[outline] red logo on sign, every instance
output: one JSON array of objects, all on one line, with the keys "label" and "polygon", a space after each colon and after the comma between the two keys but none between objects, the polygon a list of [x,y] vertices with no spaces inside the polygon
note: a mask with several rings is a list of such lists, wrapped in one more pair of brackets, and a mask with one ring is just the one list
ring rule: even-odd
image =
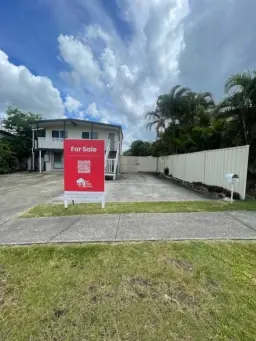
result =
[{"label": "red logo on sign", "polygon": [[104,140],[94,140],[72,139],[64,139],[64,191],[77,191],[100,192],[104,192],[105,176],[105,151],[104,147],[105,145]]}]

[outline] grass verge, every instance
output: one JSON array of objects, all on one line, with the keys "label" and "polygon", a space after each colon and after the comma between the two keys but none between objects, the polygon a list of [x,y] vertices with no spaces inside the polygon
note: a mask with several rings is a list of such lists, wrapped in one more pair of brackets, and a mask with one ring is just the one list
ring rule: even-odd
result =
[{"label": "grass verge", "polygon": [[121,203],[106,203],[105,209],[102,209],[100,204],[81,204],[69,205],[68,209],[65,209],[63,204],[42,204],[34,207],[20,216],[23,218],[46,217],[61,216],[82,215],[91,214],[103,214],[138,213],[163,213],[186,212],[209,212],[228,211],[243,210],[256,211],[256,201],[237,201],[232,204],[222,201],[186,201],[182,202],[143,202]]},{"label": "grass verge", "polygon": [[175,242],[169,243],[107,244],[56,246],[5,247],[0,249],[0,339],[4,341],[51,340],[93,341],[103,340],[107,341],[134,340],[146,341],[161,340],[203,341],[207,340],[224,341],[254,341],[256,332],[256,285],[255,269],[256,265],[256,243],[208,242]]}]

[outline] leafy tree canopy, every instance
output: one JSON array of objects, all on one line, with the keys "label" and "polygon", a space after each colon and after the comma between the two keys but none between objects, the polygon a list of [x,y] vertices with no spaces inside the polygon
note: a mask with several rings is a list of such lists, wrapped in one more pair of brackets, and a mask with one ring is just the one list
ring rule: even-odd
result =
[{"label": "leafy tree canopy", "polygon": [[13,134],[13,136],[6,138],[8,140],[13,152],[19,160],[21,160],[26,157],[27,157],[31,154],[32,142],[32,133],[30,123],[33,121],[42,119],[40,115],[28,112],[24,112],[16,108],[9,107],[6,113],[7,117],[3,122],[6,130]]},{"label": "leafy tree canopy", "polygon": [[[145,126],[149,129],[155,128],[158,140],[151,145],[151,155],[163,155],[179,153],[185,153],[213,149],[238,146],[246,144],[251,145],[249,163],[256,168],[256,73],[245,72],[230,76],[227,80],[224,89],[226,95],[219,103],[215,103],[210,92],[203,92],[197,93],[188,88],[178,85],[173,87],[167,94],[163,94],[158,97],[155,109],[147,113],[146,117],[150,122]],[[133,156],[133,152],[130,148],[129,153]]]}]

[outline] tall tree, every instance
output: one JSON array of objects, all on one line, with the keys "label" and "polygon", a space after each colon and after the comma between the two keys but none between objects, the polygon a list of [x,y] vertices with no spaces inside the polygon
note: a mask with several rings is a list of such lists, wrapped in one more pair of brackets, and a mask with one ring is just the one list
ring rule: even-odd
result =
[{"label": "tall tree", "polygon": [[135,140],[137,141],[133,141],[129,149],[122,154],[125,156],[150,156],[152,153],[151,147],[151,143],[146,141],[145,142],[141,140]]},{"label": "tall tree", "polygon": [[225,85],[225,90],[227,97],[223,99],[217,107],[217,112],[219,117],[224,117],[235,122],[237,126],[237,130],[241,131],[243,140],[247,144],[251,144],[255,138],[256,134],[256,75],[254,71],[253,75],[248,72],[237,74],[230,77],[227,81]]},{"label": "tall tree", "polygon": [[175,123],[176,121],[180,119],[182,111],[183,103],[186,95],[190,90],[189,88],[185,88],[180,86],[181,85],[177,85],[172,88],[168,94],[165,94],[158,97],[155,110],[147,113],[146,116],[147,119],[151,120],[151,122],[147,124],[147,128],[152,129],[153,125],[156,127],[156,131],[158,136],[166,129],[171,122]]},{"label": "tall tree", "polygon": [[15,169],[16,165],[16,161],[15,154],[12,149],[11,145],[7,139],[6,138],[2,138],[1,140],[0,138],[0,174],[10,173],[11,172]]},{"label": "tall tree", "polygon": [[8,138],[9,142],[12,147],[13,152],[14,152],[19,160],[21,160],[26,157],[27,157],[31,154],[32,140],[32,134],[30,124],[33,120],[34,121],[41,119],[41,116],[37,114],[24,112],[16,108],[9,107],[6,113],[7,117],[3,122],[5,129],[12,133],[13,135],[12,137]]}]

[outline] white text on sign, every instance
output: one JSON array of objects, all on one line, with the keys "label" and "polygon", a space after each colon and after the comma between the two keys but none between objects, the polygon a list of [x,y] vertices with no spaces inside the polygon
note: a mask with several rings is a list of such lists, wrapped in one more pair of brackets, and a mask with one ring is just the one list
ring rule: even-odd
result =
[{"label": "white text on sign", "polygon": [[71,152],[97,152],[97,148],[91,147],[79,147],[71,146]]}]

